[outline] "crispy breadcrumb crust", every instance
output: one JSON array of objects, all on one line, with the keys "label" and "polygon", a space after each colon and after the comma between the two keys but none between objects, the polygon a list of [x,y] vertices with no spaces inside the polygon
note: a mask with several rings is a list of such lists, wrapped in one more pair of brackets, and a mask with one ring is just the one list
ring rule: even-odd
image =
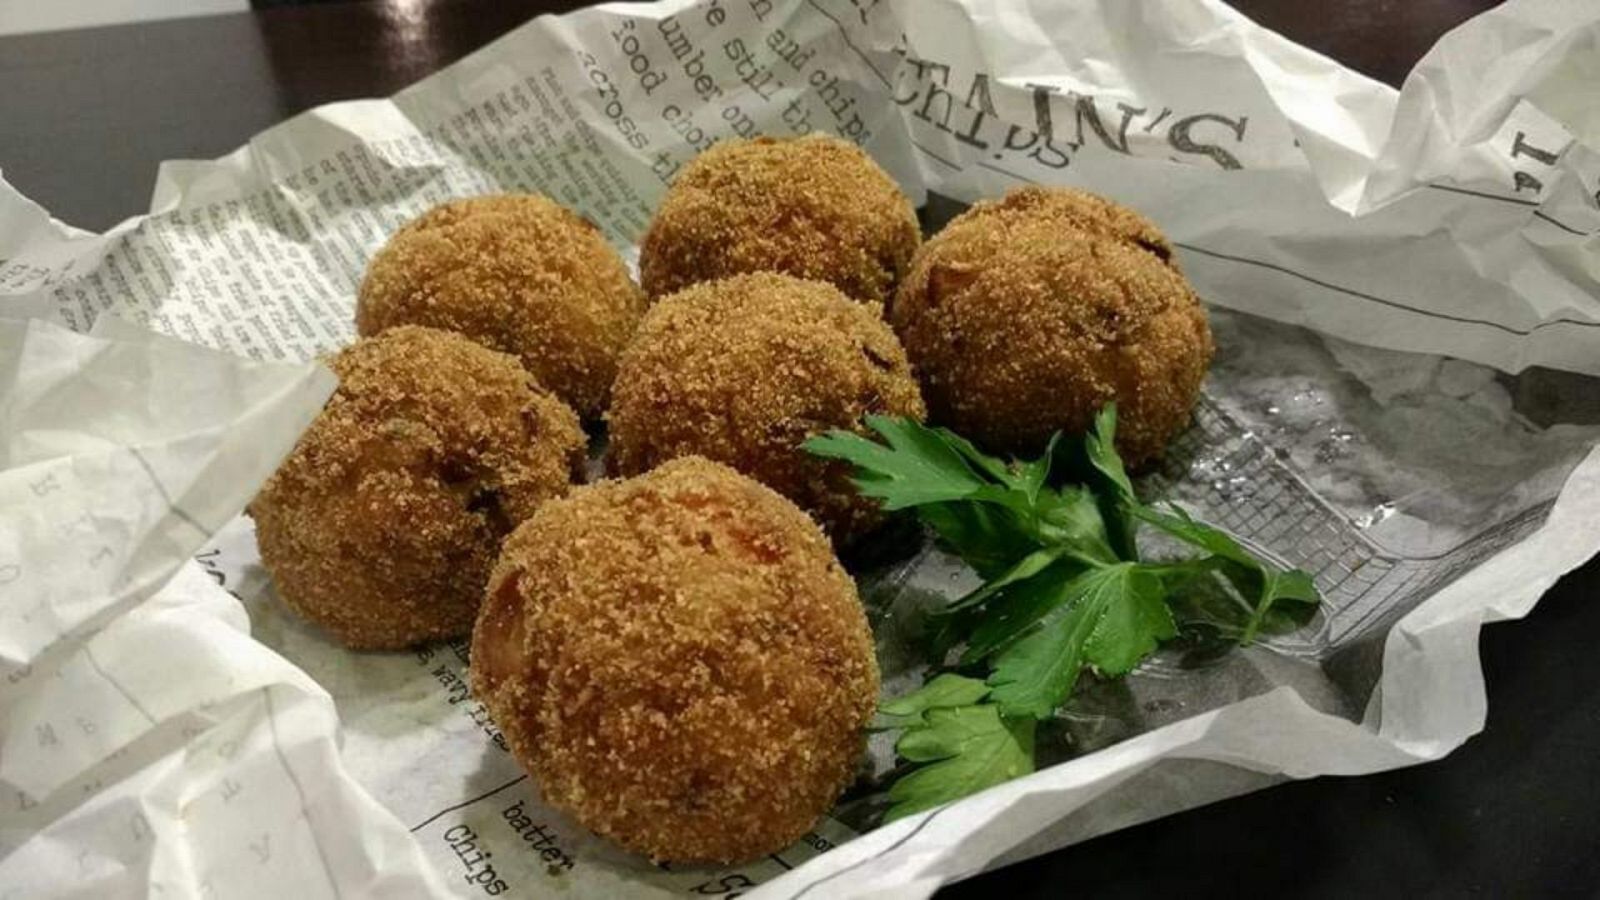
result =
[{"label": "crispy breadcrumb crust", "polygon": [[698,284],[658,301],[621,359],[609,414],[609,463],[614,473],[632,476],[678,456],[700,455],[728,465],[770,486],[812,514],[842,545],[871,530],[883,520],[876,501],[860,497],[850,481],[850,464],[813,457],[799,447],[807,437],[836,428],[865,433],[864,416],[878,414],[924,418],[925,408],[902,347],[875,304],[853,302],[829,284],[770,273],[758,273]]},{"label": "crispy breadcrumb crust", "polygon": [[492,349],[517,355],[538,380],[587,418],[602,412],[618,355],[627,342],[647,304],[621,258],[592,223],[541,195],[497,195],[447,202],[408,223],[372,258],[360,289],[356,314],[357,332],[366,337],[397,325],[418,324],[460,332]]},{"label": "crispy breadcrumb crust", "polygon": [[852,299],[888,303],[920,240],[920,230],[911,203],[888,175],[861,148],[839,138],[820,134],[791,139],[760,138],[722,140],[695,158],[672,183],[641,244],[641,281],[649,296],[656,299],[698,282],[756,271],[773,271],[832,283]]},{"label": "crispy breadcrumb crust", "polygon": [[890,317],[920,378],[932,419],[994,450],[1020,454],[1038,452],[1053,431],[1083,432],[1100,406],[1114,399],[1119,407],[1118,449],[1131,467],[1148,465],[1187,424],[1214,349],[1205,311],[1172,257],[1171,245],[1152,223],[1125,207],[1081,191],[1027,187],[972,206],[921,247],[896,297]]},{"label": "crispy breadcrumb crust", "polygon": [[337,391],[251,505],[262,558],[285,604],[353,649],[395,649],[430,640],[460,636],[469,633],[502,538],[544,502],[565,492],[581,468],[585,441],[574,411],[540,388],[515,357],[488,350],[457,334],[403,325],[355,343],[330,361],[341,382]]},{"label": "crispy breadcrumb crust", "polygon": [[587,827],[657,861],[733,863],[779,850],[800,837],[827,811],[852,777],[879,688],[872,639],[856,590],[817,526],[782,496],[722,465],[684,457],[637,478],[592,484],[546,505],[507,539],[474,632],[471,658],[474,695],[487,705],[518,760],[537,777],[544,798]]}]

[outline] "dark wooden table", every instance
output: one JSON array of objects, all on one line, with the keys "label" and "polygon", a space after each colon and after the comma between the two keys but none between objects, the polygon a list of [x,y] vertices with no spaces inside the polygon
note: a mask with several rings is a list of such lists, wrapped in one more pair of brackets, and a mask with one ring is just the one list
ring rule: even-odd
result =
[{"label": "dark wooden table", "polygon": [[[1600,895],[1600,657],[1588,644],[1600,631],[1600,605],[1588,602],[1600,586],[1600,565],[1591,565],[1560,582],[1527,621],[1488,627],[1481,645],[1490,696],[1488,730],[1444,762],[1375,776],[1294,783],[1117,833],[964,883],[945,892],[948,897],[1187,896],[1265,892],[1310,896]],[[0,168],[7,179],[69,223],[97,229],[145,209],[159,160],[219,156],[281,118],[326,101],[387,94],[447,64],[537,13],[574,8],[570,0],[449,0],[440,2],[330,4],[211,18],[0,39]],[[1488,0],[1233,0],[1259,22],[1395,86],[1439,35],[1493,3]]]}]

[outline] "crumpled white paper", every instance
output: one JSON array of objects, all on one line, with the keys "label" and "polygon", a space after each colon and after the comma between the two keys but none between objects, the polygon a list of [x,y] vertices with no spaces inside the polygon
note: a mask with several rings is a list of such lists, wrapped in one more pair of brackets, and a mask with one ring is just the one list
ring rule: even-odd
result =
[{"label": "crumpled white paper", "polygon": [[42,321],[0,320],[0,598],[0,849],[0,896],[276,896],[290,882],[307,896],[380,896],[387,887],[446,896],[399,822],[348,776],[336,752],[337,717],[330,696],[304,673],[250,637],[244,609],[188,558],[243,506],[330,393],[335,379],[320,366],[259,363],[155,335],[106,317],[90,336]]},{"label": "crumpled white paper", "polygon": [[[0,639],[0,788],[26,805],[0,827],[0,885],[64,894],[74,864],[91,894],[251,895],[292,889],[315,894],[921,896],[965,874],[1286,778],[1371,772],[1440,757],[1483,726],[1484,699],[1475,641],[1481,623],[1523,615],[1549,585],[1600,547],[1588,525],[1600,500],[1595,418],[1562,398],[1593,393],[1588,378],[1520,372],[1532,365],[1600,375],[1600,109],[1592,101],[1600,10],[1585,0],[1514,0],[1448,34],[1398,94],[1255,26],[1216,0],[1092,0],[1022,7],[969,0],[680,0],[655,5],[615,4],[536,22],[391,99],[326,106],[269,130],[223,160],[164,164],[149,215],[97,236],[66,227],[0,183],[0,310],[99,332],[84,338],[37,322],[0,329]],[[583,211],[623,248],[636,241],[671,176],[703,145],[731,134],[816,131],[855,138],[934,211],[1030,182],[1087,186],[1141,209],[1168,230],[1215,318],[1220,354],[1197,424],[1147,487],[1213,517],[1264,552],[1315,570],[1329,603],[1315,626],[1197,668],[1164,653],[1122,684],[1086,688],[1062,724],[1074,758],[952,806],[853,837],[848,803],[797,846],[731,871],[664,871],[614,850],[541,804],[464,688],[464,656],[448,645],[408,654],[348,654],[282,611],[256,561],[248,519],[230,521],[327,392],[319,369],[258,365],[150,336],[104,314],[239,355],[298,363],[350,340],[352,297],[366,259],[404,219],[445,198],[495,190],[541,190]],[[863,580],[881,631],[891,634],[900,608],[949,575],[948,563],[928,552]],[[185,561],[210,536],[200,564],[246,601],[256,644],[244,632],[238,606]],[[330,694],[344,726],[337,756]]]}]

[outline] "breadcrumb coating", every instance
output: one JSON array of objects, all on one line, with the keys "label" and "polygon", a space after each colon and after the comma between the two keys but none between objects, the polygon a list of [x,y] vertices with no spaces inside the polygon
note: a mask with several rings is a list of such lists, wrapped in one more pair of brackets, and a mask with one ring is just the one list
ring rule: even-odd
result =
[{"label": "breadcrumb coating", "polygon": [[660,300],[646,316],[635,339],[623,355],[609,413],[609,463],[616,474],[635,475],[678,456],[699,455],[727,464],[777,490],[816,517],[841,545],[871,530],[883,520],[876,503],[859,496],[850,481],[853,467],[844,462],[813,457],[799,446],[808,437],[835,428],[865,433],[864,416],[878,414],[924,418],[925,408],[902,347],[875,303],[854,303],[829,284],[772,273],[756,273],[699,284]]},{"label": "breadcrumb coating", "polygon": [[722,465],[684,457],[637,478],[591,484],[545,506],[507,539],[474,632],[471,657],[474,695],[486,704],[517,758],[538,780],[544,800],[626,848],[660,861],[734,863],[777,851],[799,838],[828,810],[852,777],[879,689],[871,634],[853,583],[816,525],[782,496]]},{"label": "breadcrumb coating", "polygon": [[625,263],[593,224],[545,196],[500,194],[455,201],[438,206],[404,226],[372,259],[359,293],[356,317],[358,333],[367,337],[399,324],[417,324],[460,332],[490,348],[517,355],[539,381],[587,418],[603,411],[617,356],[626,344],[646,306],[644,296],[630,278]]},{"label": "breadcrumb coating", "polygon": [[932,418],[994,450],[1019,454],[1037,453],[1054,430],[1082,433],[1103,404],[1116,400],[1119,414],[1117,446],[1128,465],[1138,468],[1151,462],[1187,424],[1214,350],[1205,310],[1173,258],[1169,242],[1152,223],[1125,207],[1081,191],[1027,187],[971,206],[922,247],[896,297],[890,317],[921,380]]},{"label": "breadcrumb coating", "polygon": [[502,538],[545,502],[565,492],[580,470],[586,443],[574,411],[539,387],[514,356],[491,351],[455,333],[403,325],[348,347],[329,363],[341,381],[337,391],[251,505],[262,558],[285,604],[353,649],[393,649],[469,633]]},{"label": "breadcrumb coating", "polygon": [[757,271],[773,271],[832,283],[851,298],[887,304],[919,243],[920,231],[911,203],[876,162],[854,144],[832,136],[819,134],[785,140],[763,137],[720,141],[694,159],[673,182],[641,244],[641,281],[650,298],[658,298],[698,282]]}]

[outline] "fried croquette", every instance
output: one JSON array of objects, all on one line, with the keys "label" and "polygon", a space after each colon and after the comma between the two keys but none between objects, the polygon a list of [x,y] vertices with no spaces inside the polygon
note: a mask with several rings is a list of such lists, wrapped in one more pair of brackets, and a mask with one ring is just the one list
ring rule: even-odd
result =
[{"label": "fried croquette", "polygon": [[701,455],[730,466],[770,486],[815,516],[842,545],[870,530],[883,519],[876,503],[859,495],[850,481],[851,465],[812,456],[800,447],[808,437],[835,428],[865,433],[864,416],[878,414],[924,418],[925,408],[904,351],[875,303],[853,303],[830,284],[771,273],[758,273],[698,284],[658,301],[621,359],[609,417],[611,470],[622,475],[638,474],[676,456]]},{"label": "fried croquette", "polygon": [[891,179],[868,155],[848,141],[821,134],[786,140],[763,137],[720,141],[694,159],[674,181],[642,241],[640,264],[643,287],[655,299],[698,282],[757,271],[773,271],[832,283],[852,299],[888,303],[921,238],[912,205]]},{"label": "fried croquette", "polygon": [[349,346],[330,362],[340,381],[337,391],[251,505],[262,558],[285,604],[353,649],[393,649],[469,633],[502,538],[546,501],[565,492],[580,469],[585,443],[575,412],[539,387],[514,356],[491,351],[455,333],[403,325]]},{"label": "fried croquette", "polygon": [[1022,454],[1037,453],[1053,431],[1083,432],[1100,406],[1114,400],[1118,407],[1117,447],[1130,466],[1147,465],[1187,425],[1214,348],[1204,308],[1173,258],[1171,245],[1152,223],[1127,208],[1081,191],[1032,187],[1013,191],[1000,200],[978,202],[920,248],[889,315],[920,378],[931,418],[994,450]]},{"label": "fried croquette", "polygon": [[602,412],[617,359],[647,305],[622,260],[593,224],[552,200],[538,195],[499,195],[444,203],[405,225],[372,259],[359,292],[356,321],[360,335],[371,336],[396,325],[415,324],[457,331],[490,348],[516,355],[539,382],[588,418]]},{"label": "fried croquette", "polygon": [[599,482],[546,505],[507,539],[476,626],[471,650],[473,693],[486,704],[518,760],[537,778],[544,798],[596,832],[657,861],[733,863],[777,851],[802,836],[828,810],[852,777],[879,688],[872,638],[856,590],[815,523],[780,495],[727,467],[698,458],[682,458],[634,479]]}]

